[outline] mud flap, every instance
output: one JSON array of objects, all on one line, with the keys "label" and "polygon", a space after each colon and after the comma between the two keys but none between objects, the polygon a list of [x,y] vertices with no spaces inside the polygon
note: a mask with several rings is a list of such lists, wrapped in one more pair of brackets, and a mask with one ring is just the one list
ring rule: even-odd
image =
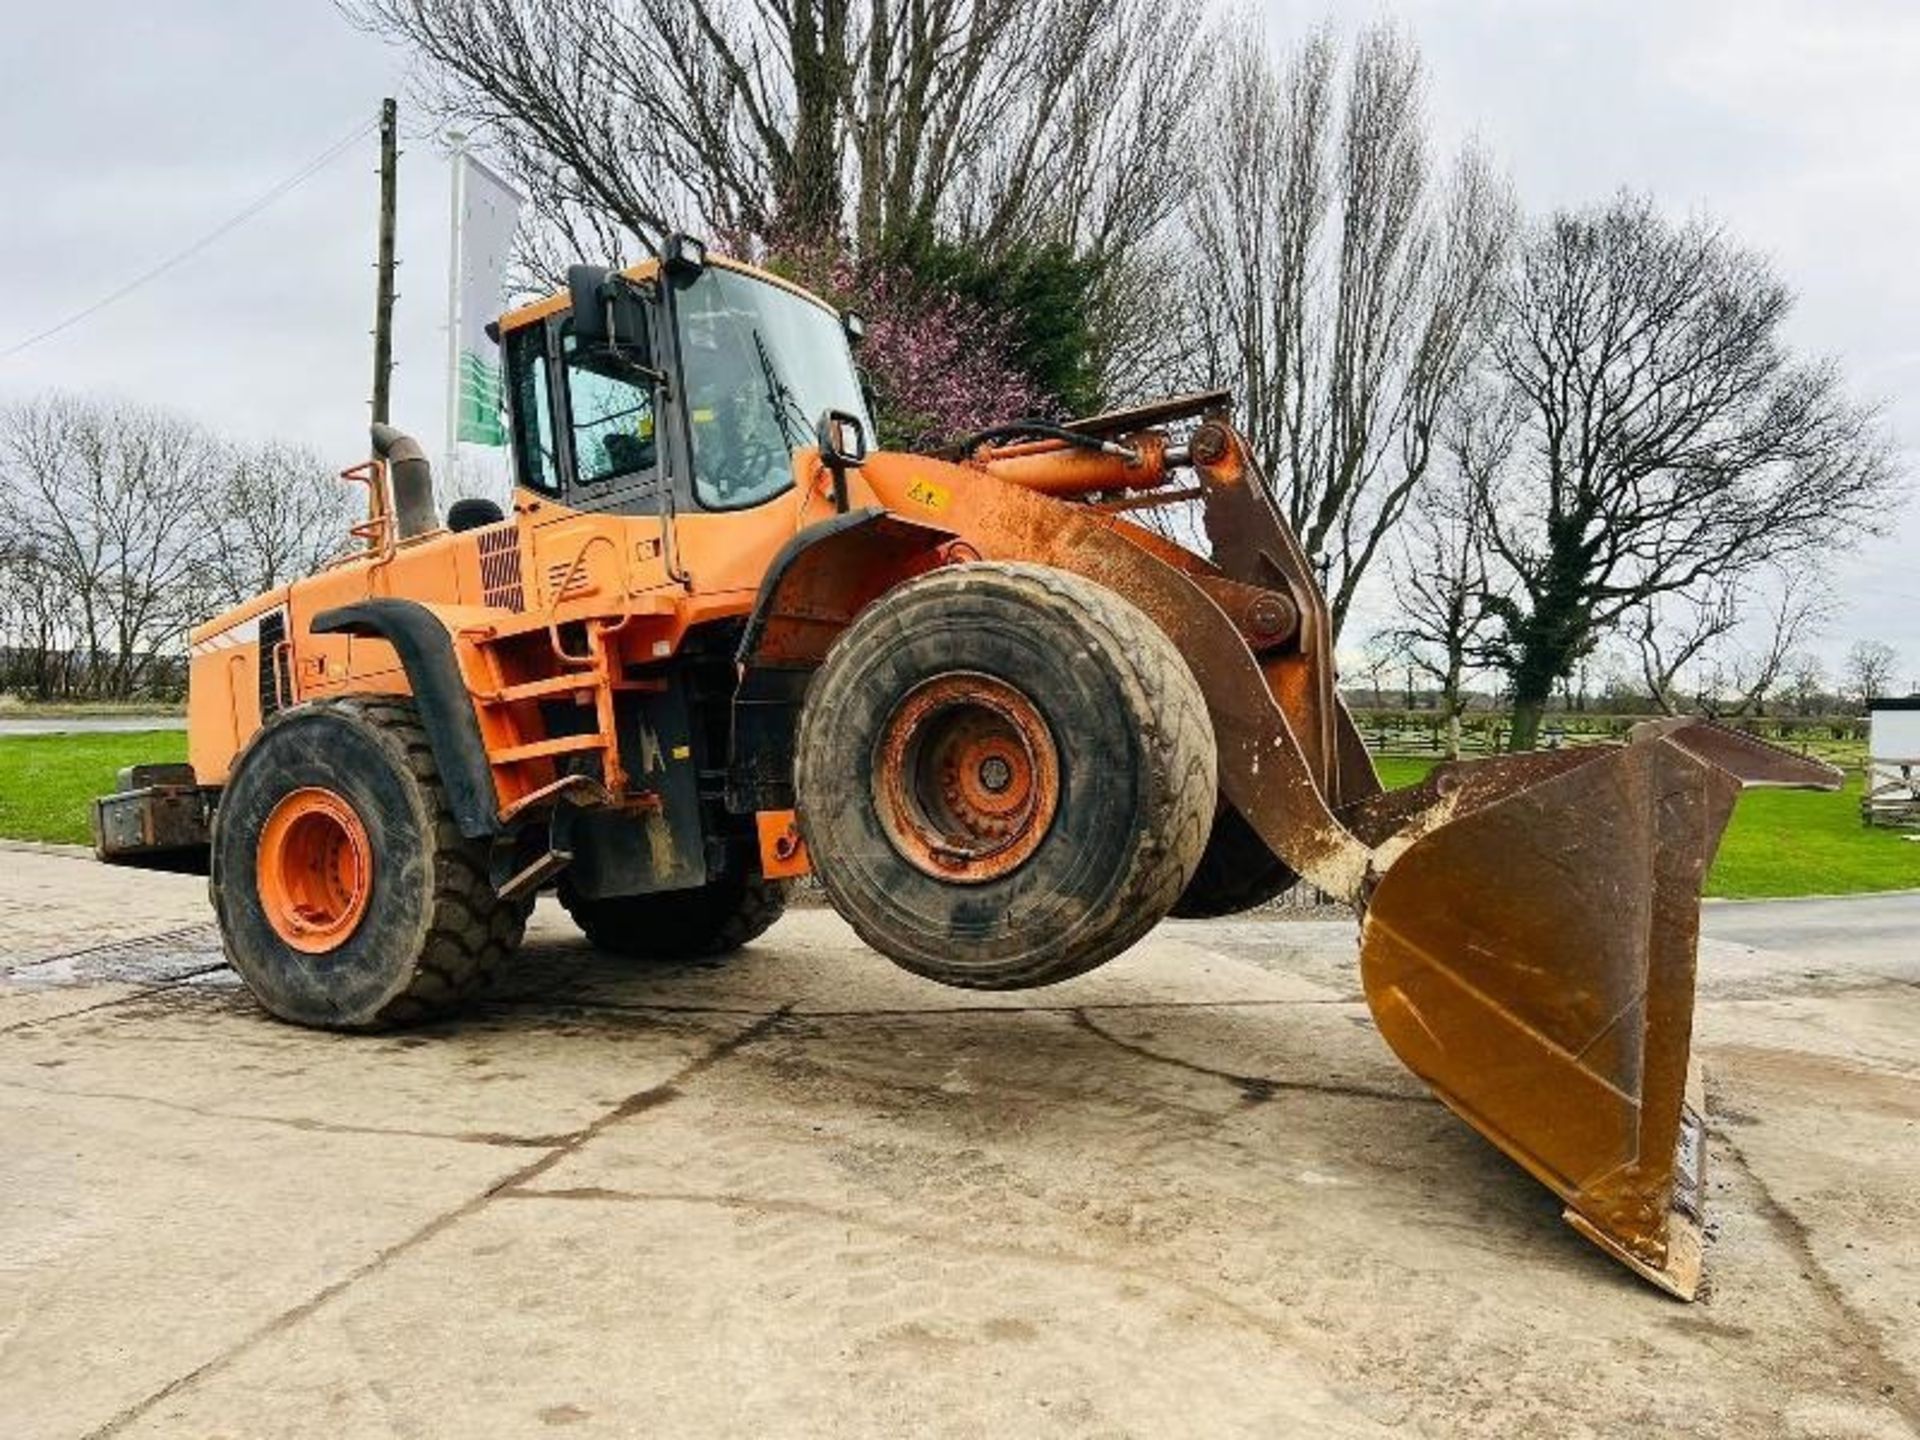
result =
[{"label": "mud flap", "polygon": [[1562,1198],[1572,1227],[1638,1273],[1680,1298],[1691,1299],[1700,1280],[1704,1116],[1690,1052],[1701,885],[1742,782],[1829,787],[1838,772],[1729,732],[1661,721],[1622,746],[1495,759],[1448,767],[1411,792],[1383,798],[1367,824],[1396,827],[1375,846],[1384,871],[1366,905],[1361,969],[1369,1006],[1389,1047],[1453,1110]]}]

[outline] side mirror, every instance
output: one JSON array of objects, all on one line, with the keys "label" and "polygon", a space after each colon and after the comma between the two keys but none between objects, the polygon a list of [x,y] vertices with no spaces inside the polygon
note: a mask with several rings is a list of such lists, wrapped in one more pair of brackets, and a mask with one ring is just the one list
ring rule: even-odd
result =
[{"label": "side mirror", "polygon": [[575,265],[568,268],[568,285],[571,301],[571,329],[577,345],[583,350],[615,353],[643,368],[651,364],[644,307],[638,294],[624,276],[603,266]]},{"label": "side mirror", "polygon": [[602,266],[575,265],[568,268],[567,277],[571,300],[572,329],[578,343],[597,347],[612,343],[612,325],[608,310],[608,294],[612,271]]},{"label": "side mirror", "polygon": [[851,413],[828,409],[823,411],[816,425],[816,440],[823,460],[830,464],[850,468],[859,466],[867,457],[867,439],[862,421]]},{"label": "side mirror", "polygon": [[867,439],[863,421],[850,413],[829,408],[823,411],[816,425],[815,439],[822,462],[833,476],[835,505],[838,511],[844,514],[850,507],[845,475],[848,469],[858,467],[868,454]]}]

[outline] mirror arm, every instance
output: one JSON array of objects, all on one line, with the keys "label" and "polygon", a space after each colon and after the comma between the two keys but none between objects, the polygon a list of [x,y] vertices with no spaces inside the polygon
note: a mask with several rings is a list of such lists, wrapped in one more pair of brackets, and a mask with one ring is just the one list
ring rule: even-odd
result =
[{"label": "mirror arm", "polygon": [[[846,477],[847,470],[859,467],[866,457],[867,439],[863,422],[851,413],[828,408],[822,412],[816,425],[815,438],[820,457],[831,473],[835,506],[838,513],[846,513],[851,506]],[[857,439],[858,450],[842,449],[840,436],[842,426],[850,426]]]}]

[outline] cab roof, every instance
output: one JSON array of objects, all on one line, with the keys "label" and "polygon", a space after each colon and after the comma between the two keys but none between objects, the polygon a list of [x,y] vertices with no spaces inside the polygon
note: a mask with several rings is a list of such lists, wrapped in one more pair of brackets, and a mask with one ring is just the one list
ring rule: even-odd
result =
[{"label": "cab roof", "polygon": [[[513,310],[500,317],[498,325],[501,336],[571,308],[570,292],[563,290]],[[839,313],[818,296],[784,277],[742,261],[718,255],[709,255],[705,262],[708,267],[721,268],[748,275],[786,290],[834,314]],[[650,257],[620,271],[625,277],[637,281],[650,281],[658,276],[661,261]]]}]

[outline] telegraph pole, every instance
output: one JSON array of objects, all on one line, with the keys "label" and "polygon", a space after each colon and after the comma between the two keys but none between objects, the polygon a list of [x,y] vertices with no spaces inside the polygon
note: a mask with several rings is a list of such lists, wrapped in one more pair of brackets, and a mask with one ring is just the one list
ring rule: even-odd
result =
[{"label": "telegraph pole", "polygon": [[374,332],[374,371],[371,407],[373,422],[388,423],[392,353],[392,314],[395,295],[395,228],[397,189],[397,104],[389,97],[382,102],[380,124],[380,196],[375,327]]}]

